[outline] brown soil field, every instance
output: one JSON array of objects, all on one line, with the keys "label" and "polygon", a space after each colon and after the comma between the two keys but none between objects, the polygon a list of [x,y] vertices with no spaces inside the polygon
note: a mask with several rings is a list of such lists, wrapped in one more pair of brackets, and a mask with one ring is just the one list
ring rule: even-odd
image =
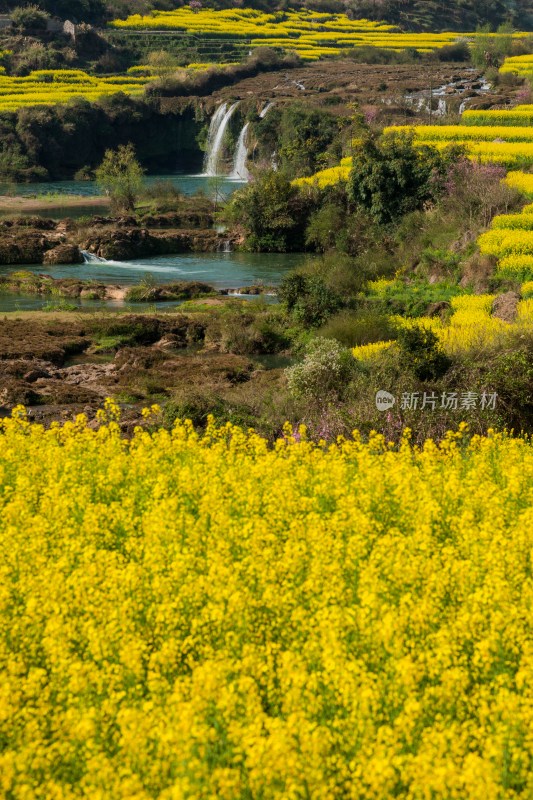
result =
[{"label": "brown soil field", "polygon": [[[435,91],[448,84],[456,85],[445,94],[452,111],[454,103],[457,110],[462,100],[469,97],[469,107],[489,107],[495,104],[505,104],[516,90],[506,87],[487,93],[481,91],[481,72],[474,68],[460,64],[361,65],[349,60],[315,62],[309,65],[282,73],[265,73],[217,91],[209,99],[210,104],[217,105],[225,99],[249,99],[261,104],[269,101],[284,102],[298,98],[314,105],[325,106],[335,113],[350,114],[349,104],[376,106],[386,112],[391,112],[393,107],[404,107],[416,115],[416,109],[409,109],[405,101],[406,94]],[[423,112],[419,115],[427,118],[428,112]]]}]

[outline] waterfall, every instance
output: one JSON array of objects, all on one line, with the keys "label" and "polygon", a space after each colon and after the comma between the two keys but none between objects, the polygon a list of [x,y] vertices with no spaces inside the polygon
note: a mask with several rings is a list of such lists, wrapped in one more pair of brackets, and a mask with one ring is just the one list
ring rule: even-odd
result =
[{"label": "waterfall", "polygon": [[223,103],[217,110],[214,115],[210,126],[204,170],[204,174],[211,177],[216,176],[225,133],[229,122],[239,103],[238,100],[227,109],[227,104]]},{"label": "waterfall", "polygon": [[227,103],[222,103],[216,110],[211,120],[208,135],[206,152],[204,162],[204,173],[208,174],[208,166],[210,157],[213,150],[213,145],[222,121],[227,109]]},{"label": "waterfall", "polygon": [[105,259],[87,251],[81,250],[81,254],[83,257],[85,263],[108,263]]},{"label": "waterfall", "polygon": [[[245,123],[240,133],[235,152],[232,172],[229,177],[235,180],[249,180],[250,174],[247,168],[246,164],[248,156],[247,135],[249,123]],[[273,102],[268,102],[259,114],[260,119],[264,118],[273,104]]]},{"label": "waterfall", "polygon": [[264,118],[274,103],[271,101],[266,104],[266,105],[260,113],[259,116],[262,120]]},{"label": "waterfall", "polygon": [[447,103],[445,99],[440,98],[438,101],[438,106],[436,114],[440,116],[445,116],[447,113]]},{"label": "waterfall", "polygon": [[233,168],[230,178],[234,179],[247,180],[249,179],[249,172],[246,166],[246,164],[248,153],[248,148],[246,142],[247,132],[249,127],[249,123],[246,123],[243,127],[239,136],[235,152]]}]

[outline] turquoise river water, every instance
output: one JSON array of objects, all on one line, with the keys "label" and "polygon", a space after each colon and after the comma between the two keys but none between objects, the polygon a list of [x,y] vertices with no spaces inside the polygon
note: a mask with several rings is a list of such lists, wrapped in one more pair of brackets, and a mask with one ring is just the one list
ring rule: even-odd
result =
[{"label": "turquoise river water", "polygon": [[[56,278],[73,277],[113,285],[130,286],[148,278],[156,283],[167,283],[177,281],[204,281],[219,289],[232,289],[259,284],[274,286],[279,283],[287,272],[303,264],[307,257],[302,254],[260,254],[235,252],[221,253],[183,254],[172,256],[163,256],[120,262],[93,262],[72,266],[0,266],[0,275],[7,275],[16,270],[26,270],[38,274],[46,274]],[[52,303],[62,303],[60,298],[13,295],[9,293],[0,293],[0,312],[19,310],[38,310]],[[96,309],[104,307],[123,307],[124,303],[105,301],[73,300],[69,298],[67,302],[86,309]],[[175,302],[154,304],[159,308],[176,306]],[[130,306],[135,310],[146,308],[146,304],[136,303]]]}]

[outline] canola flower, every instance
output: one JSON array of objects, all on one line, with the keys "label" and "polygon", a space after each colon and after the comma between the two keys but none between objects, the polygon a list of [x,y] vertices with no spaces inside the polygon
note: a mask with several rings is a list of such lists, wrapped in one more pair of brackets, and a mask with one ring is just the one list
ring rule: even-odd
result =
[{"label": "canola flower", "polygon": [[514,188],[523,193],[528,198],[533,199],[533,173],[526,173],[519,171],[511,171],[506,176],[505,181],[510,188]]},{"label": "canola flower", "polygon": [[523,280],[526,278],[533,278],[533,255],[527,255],[514,254],[502,257],[498,262],[496,273],[498,277],[519,280]]},{"label": "canola flower", "polygon": [[[526,298],[533,295],[533,280],[522,283],[520,291],[522,298]],[[533,267],[533,262],[532,266]]]},{"label": "canola flower", "polygon": [[528,323],[533,319],[533,299],[527,298],[519,301],[517,305],[517,317],[519,322]]},{"label": "canola flower", "polygon": [[394,341],[381,341],[364,345],[360,345],[352,348],[352,355],[358,360],[364,362],[373,360],[376,356],[380,355],[385,351],[390,349],[394,345]]},{"label": "canola flower", "polygon": [[505,126],[530,126],[533,121],[533,107],[529,106],[526,108],[504,110],[506,109],[476,110],[473,109],[464,111],[461,118],[464,124],[480,126],[488,125]]},{"label": "canola flower", "polygon": [[422,327],[434,331],[440,345],[447,354],[451,355],[503,341],[511,335],[525,329],[533,332],[533,315],[527,307],[514,323],[508,323],[492,315],[492,307],[496,295],[457,295],[450,300],[451,312],[450,320],[444,321],[437,317],[427,317],[409,318],[394,316],[389,319],[398,327]]},{"label": "canola flower", "polygon": [[496,215],[492,220],[491,225],[493,229],[524,230],[533,230],[533,213],[526,213],[523,209],[521,213],[513,214],[506,214]]},{"label": "canola flower", "polygon": [[526,55],[516,56],[506,58],[503,64],[500,68],[500,73],[512,73],[527,77],[533,74],[533,54],[524,54]]},{"label": "canola flower", "polygon": [[[495,127],[487,127],[488,134],[478,134],[479,127],[470,129],[466,126],[452,126],[458,129],[447,133],[448,126],[442,126],[442,133],[438,133],[438,126],[427,126],[421,125],[414,128],[406,126],[393,126],[385,129],[385,133],[414,131],[416,144],[420,146],[430,146],[441,150],[453,144],[463,146],[468,156],[473,160],[483,163],[496,163],[511,167],[530,167],[533,163],[533,129],[514,127],[509,129],[514,133],[510,141],[503,141],[501,135],[503,129]],[[515,134],[516,130],[524,130],[523,135]],[[465,135],[461,136],[461,130],[465,130]]]},{"label": "canola flower", "polygon": [[498,257],[515,254],[524,255],[533,255],[533,231],[525,230],[494,229],[481,234],[478,240],[478,245],[481,253]]},{"label": "canola flower", "polygon": [[[493,218],[490,230],[480,235],[477,242],[481,253],[497,257],[498,261],[496,272],[496,276],[503,279],[522,280],[533,278],[533,203],[524,206],[520,213],[498,215]],[[527,186],[529,179],[533,177],[521,172],[511,172],[506,176],[505,181],[510,187],[524,190]]]},{"label": "canola flower", "polygon": [[146,76],[131,74],[107,77],[93,76],[81,70],[37,70],[24,77],[13,77],[0,73],[0,111],[14,111],[24,106],[52,105],[63,103],[75,98],[81,98],[92,101],[120,92],[135,96],[142,94],[147,83],[154,78]]},{"label": "canola flower", "polygon": [[497,138],[507,142],[533,142],[533,129],[526,126],[503,126],[493,125],[479,126],[459,124],[457,125],[420,125],[411,127],[401,126],[390,126],[383,129],[385,134],[400,132],[407,130],[413,131],[415,135],[426,142],[458,142],[464,144],[471,142],[494,142]]},{"label": "canola flower", "polygon": [[401,283],[396,279],[379,278],[374,280],[368,281],[367,289],[370,294],[374,294],[383,297],[392,289],[397,287],[401,287]]},{"label": "canola flower", "polygon": [[388,797],[445,800],[511,800],[533,794],[530,685],[533,678],[531,557],[533,454],[530,442],[493,433],[467,441],[464,425],[439,445],[389,447],[380,435],[324,446],[306,441],[305,429],[290,430],[272,448],[258,436],[228,425],[197,434],[188,423],[178,422],[172,431],[137,431],[130,442],[122,439],[110,404],[108,422],[94,432],[83,419],[47,430],[27,422],[21,409],[0,423],[1,714],[0,793],[9,798],[207,799],[274,798],[325,800],[375,800]]},{"label": "canola flower", "polygon": [[292,181],[293,185],[301,187],[306,186],[315,186],[321,189],[331,185],[337,184],[341,182],[346,182],[349,178],[351,166],[345,166],[342,165],[321,170],[311,176],[299,178]]},{"label": "canola flower", "polygon": [[475,34],[437,33],[402,33],[393,25],[361,19],[355,20],[349,19],[345,14],[327,13],[306,10],[266,13],[255,9],[239,8],[216,10],[205,8],[196,12],[185,6],[172,11],[154,11],[149,15],[134,14],[124,20],[116,20],[109,24],[116,30],[172,30],[190,33],[207,40],[218,39],[227,40],[233,38],[247,40],[251,48],[266,46],[296,51],[303,59],[314,60],[322,57],[339,55],[345,50],[363,46],[373,46],[396,50],[414,48],[421,52],[430,52],[441,47],[452,44],[464,36],[475,37]]}]

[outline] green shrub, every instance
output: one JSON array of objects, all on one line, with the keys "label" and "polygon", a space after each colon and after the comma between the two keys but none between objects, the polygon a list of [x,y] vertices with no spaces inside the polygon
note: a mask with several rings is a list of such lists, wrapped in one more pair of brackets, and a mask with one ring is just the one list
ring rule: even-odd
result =
[{"label": "green shrub", "polygon": [[303,361],[285,370],[290,394],[297,399],[319,399],[331,396],[342,398],[358,370],[358,366],[350,350],[344,348],[335,340],[318,337],[311,340],[307,346],[305,356]]},{"label": "green shrub", "polygon": [[37,5],[28,5],[30,6],[18,7],[14,9],[11,16],[13,27],[22,32],[46,30],[50,15],[44,11]]},{"label": "green shrub", "polygon": [[451,361],[441,349],[434,331],[418,326],[400,329],[398,333],[398,343],[400,347],[400,362],[404,369],[412,371],[417,378],[422,381],[436,380],[443,376],[451,365]]},{"label": "green shrub", "polygon": [[322,277],[314,275],[307,275],[300,273],[293,273],[286,277],[282,282],[278,291],[278,295],[288,310],[295,318],[300,323],[305,327],[315,327],[324,324],[329,317],[341,308],[342,302],[341,297],[327,285]]},{"label": "green shrub", "polygon": [[389,341],[395,339],[397,335],[396,327],[390,320],[388,315],[368,309],[361,309],[355,312],[345,311],[332,317],[319,331],[320,336],[336,340],[346,347],[352,347],[382,341]]}]

